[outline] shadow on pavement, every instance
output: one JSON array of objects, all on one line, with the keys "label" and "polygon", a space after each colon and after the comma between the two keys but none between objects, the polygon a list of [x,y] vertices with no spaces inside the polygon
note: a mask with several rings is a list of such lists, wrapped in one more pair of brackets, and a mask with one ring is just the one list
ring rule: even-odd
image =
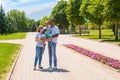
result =
[{"label": "shadow on pavement", "polygon": [[45,69],[39,70],[37,71],[46,72],[63,72],[61,73],[69,72],[69,71],[65,69],[57,68],[58,69],[53,70],[55,69],[49,70],[51,69]]},{"label": "shadow on pavement", "polygon": [[117,45],[120,46],[120,44]]}]

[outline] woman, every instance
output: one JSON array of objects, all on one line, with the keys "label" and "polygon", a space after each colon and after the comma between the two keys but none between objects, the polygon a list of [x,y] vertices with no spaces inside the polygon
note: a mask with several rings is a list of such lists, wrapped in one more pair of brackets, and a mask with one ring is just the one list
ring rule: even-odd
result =
[{"label": "woman", "polygon": [[40,25],[37,30],[37,33],[35,38],[36,44],[36,53],[34,65],[34,70],[36,70],[36,68],[38,60],[39,60],[38,68],[40,69],[44,69],[43,68],[41,65],[43,52],[44,51],[44,47],[45,39],[42,33],[43,31],[43,26]]}]

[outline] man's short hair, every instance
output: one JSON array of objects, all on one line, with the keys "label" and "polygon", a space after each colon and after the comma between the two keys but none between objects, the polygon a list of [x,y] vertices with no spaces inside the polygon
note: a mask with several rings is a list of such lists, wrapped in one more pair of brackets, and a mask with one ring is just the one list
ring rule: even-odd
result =
[{"label": "man's short hair", "polygon": [[50,19],[49,22],[55,22],[55,20],[54,19]]}]

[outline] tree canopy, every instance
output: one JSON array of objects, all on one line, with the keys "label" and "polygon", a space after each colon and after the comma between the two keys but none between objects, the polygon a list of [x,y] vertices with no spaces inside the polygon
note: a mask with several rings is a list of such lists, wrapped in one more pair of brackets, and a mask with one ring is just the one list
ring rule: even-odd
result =
[{"label": "tree canopy", "polygon": [[68,19],[67,21],[67,16],[65,10],[66,10],[67,2],[67,1],[62,0],[60,1],[59,1],[52,11],[51,14],[50,18],[54,19],[56,24],[62,29],[64,29],[62,30],[68,29],[69,23]]}]

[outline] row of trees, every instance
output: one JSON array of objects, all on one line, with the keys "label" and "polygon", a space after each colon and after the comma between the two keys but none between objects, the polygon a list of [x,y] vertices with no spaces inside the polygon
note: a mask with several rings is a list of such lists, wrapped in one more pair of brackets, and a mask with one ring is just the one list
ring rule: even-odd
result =
[{"label": "row of trees", "polygon": [[6,14],[8,15],[6,15],[2,6],[0,6],[0,33],[1,35],[6,34],[8,34],[16,32],[20,32],[35,31],[36,29],[36,25],[37,27],[40,23],[40,20],[36,21],[32,19],[27,18],[24,11],[19,11],[15,9],[11,10]]},{"label": "row of trees", "polygon": [[57,5],[56,5],[52,11],[52,12],[49,18],[51,18],[55,19],[57,26],[58,24],[60,28],[64,30],[67,29],[70,24],[72,25],[79,26],[79,32],[81,36],[81,28],[80,24],[81,25],[88,23],[96,24],[98,26],[99,32],[99,38],[101,38],[101,26],[106,23],[110,23],[110,25],[115,25],[115,40],[118,40],[118,26],[120,18],[120,1],[118,0],[66,0],[68,1],[64,0],[60,0],[62,1],[59,1]]},{"label": "row of trees", "polygon": [[105,22],[109,22],[113,25],[115,25],[115,40],[118,40],[118,22],[120,19],[120,1],[118,0],[82,0],[82,4],[79,10],[80,11],[80,15],[81,15],[91,22],[92,23],[96,24],[97,26],[98,24],[99,32],[99,38],[101,38],[101,27]]}]

